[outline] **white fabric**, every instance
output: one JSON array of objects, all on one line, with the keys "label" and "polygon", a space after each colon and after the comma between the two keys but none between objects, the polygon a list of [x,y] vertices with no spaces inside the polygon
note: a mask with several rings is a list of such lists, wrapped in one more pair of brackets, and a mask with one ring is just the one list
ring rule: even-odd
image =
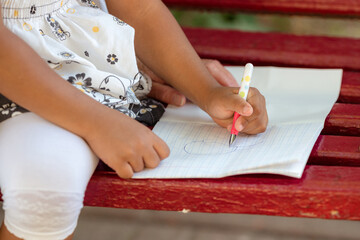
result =
[{"label": "white fabric", "polygon": [[[139,104],[137,97],[142,97],[149,92],[149,88],[138,69],[134,46],[134,29],[123,21],[101,10],[91,0],[58,0],[50,3],[46,0],[30,0],[26,1],[12,0],[0,0],[4,23],[11,31],[21,38],[30,46],[62,77],[84,93],[105,105],[120,111],[133,118],[137,117],[131,109],[131,104]],[[106,5],[101,1],[101,5],[106,11]]]},{"label": "white fabric", "polygon": [[[151,83],[147,84],[149,79],[143,78],[137,67],[134,46],[134,29],[119,19],[106,13],[105,1],[99,1],[102,11],[91,0],[26,0],[0,0],[1,8],[4,24],[15,34],[21,38],[39,54],[53,70],[79,90],[105,105],[135,118],[131,105],[139,103],[138,97],[142,97],[150,91]],[[6,227],[17,237],[27,240],[51,240],[64,239],[74,231],[80,211],[83,205],[83,197],[88,182],[98,162],[97,158],[83,139],[31,113],[20,114],[14,103],[9,102],[14,117],[0,123],[0,187],[3,195]],[[4,109],[1,114],[9,114]]]},{"label": "white fabric", "polygon": [[105,0],[95,0],[95,2],[103,11],[108,12],[107,6]]},{"label": "white fabric", "polygon": [[32,113],[25,113],[0,123],[0,187],[3,194],[5,217],[5,224],[11,233],[19,237],[29,240],[41,240],[64,239],[74,231],[81,208],[87,184],[97,165],[98,160],[84,140],[78,136],[55,125],[43,119]]}]

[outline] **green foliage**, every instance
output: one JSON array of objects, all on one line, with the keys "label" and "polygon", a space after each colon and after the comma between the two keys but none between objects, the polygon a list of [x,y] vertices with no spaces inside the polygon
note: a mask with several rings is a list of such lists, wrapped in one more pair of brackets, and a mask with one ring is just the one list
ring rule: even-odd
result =
[{"label": "green foliage", "polygon": [[[212,12],[189,10],[172,10],[173,14],[181,26],[198,27],[212,28],[231,29],[240,29],[250,31],[268,31],[270,30],[267,25],[261,24],[260,20],[257,15],[251,14],[223,13],[221,12]],[[277,24],[285,27],[288,25],[284,19],[272,19],[271,22],[278,22]]]},{"label": "green foliage", "polygon": [[313,16],[280,15],[272,14],[260,14],[238,13],[215,12],[211,11],[181,10],[174,9],[171,11],[181,26],[190,27],[215,28],[226,29],[236,29],[246,31],[271,32],[277,32],[304,35],[317,35],[330,36],[347,37],[360,38],[360,19],[351,19],[325,18]]}]

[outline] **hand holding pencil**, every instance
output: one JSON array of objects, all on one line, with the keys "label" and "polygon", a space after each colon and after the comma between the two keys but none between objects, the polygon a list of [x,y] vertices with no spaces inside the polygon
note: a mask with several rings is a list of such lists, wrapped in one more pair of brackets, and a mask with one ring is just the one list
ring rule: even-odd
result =
[{"label": "hand holding pencil", "polygon": [[244,75],[239,92],[239,87],[235,88],[225,87],[220,87],[211,93],[208,99],[207,106],[204,108],[207,112],[217,124],[228,129],[229,132],[234,135],[233,139],[237,136],[238,132],[249,134],[257,134],[265,131],[268,123],[268,118],[264,96],[255,88],[249,86],[253,68],[252,64],[247,64],[244,71]]},{"label": "hand holding pencil", "polygon": [[[246,101],[247,97],[250,87],[250,83],[253,71],[253,65],[250,63],[249,63],[245,65],[245,67],[243,77],[241,81],[240,89],[238,94]],[[235,128],[236,121],[240,116],[241,115],[237,112],[235,112],[234,115],[233,122],[231,130],[231,135],[229,141],[229,147],[234,142],[239,131]]]}]

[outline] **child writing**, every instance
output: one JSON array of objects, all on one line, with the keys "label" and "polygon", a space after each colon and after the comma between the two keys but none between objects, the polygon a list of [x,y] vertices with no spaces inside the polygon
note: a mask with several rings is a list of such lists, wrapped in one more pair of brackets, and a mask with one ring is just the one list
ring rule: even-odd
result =
[{"label": "child writing", "polygon": [[[2,15],[0,23],[0,90],[2,103],[0,130],[0,187],[3,194],[5,217],[0,233],[0,239],[71,239],[81,209],[86,186],[100,158],[123,178],[130,178],[134,173],[146,168],[154,168],[170,154],[167,145],[148,128],[135,120],[139,114],[134,110],[139,103],[137,96],[142,98],[149,86],[148,81],[139,74],[136,57],[155,74],[202,108],[221,126],[230,129],[234,112],[238,112],[242,115],[236,123],[236,128],[244,133],[255,134],[266,130],[267,116],[264,97],[256,89],[251,88],[246,103],[237,93],[239,88],[223,87],[217,82],[201,61],[166,7],[158,0],[107,0],[110,15],[102,11],[90,0],[0,0]],[[160,105],[150,104],[155,109]]]}]

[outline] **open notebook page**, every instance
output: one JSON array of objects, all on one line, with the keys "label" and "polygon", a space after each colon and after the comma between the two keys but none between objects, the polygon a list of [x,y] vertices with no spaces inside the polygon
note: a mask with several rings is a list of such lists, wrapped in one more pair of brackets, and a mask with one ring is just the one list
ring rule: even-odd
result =
[{"label": "open notebook page", "polygon": [[[232,146],[228,146],[229,132],[213,123],[210,117],[198,107],[190,103],[180,108],[169,106],[164,116],[156,126],[153,131],[158,135],[169,145],[171,152],[169,158],[163,160],[156,169],[149,169],[135,174],[134,178],[217,178],[232,175],[248,173],[269,173],[280,174],[300,178],[311,150],[322,128],[326,117],[339,95],[342,74],[342,70],[297,69],[266,67],[256,67],[253,75],[252,86],[258,88],[266,98],[269,117],[269,126],[264,133],[253,135],[240,134]],[[237,67],[228,68],[239,81],[242,75],[242,68]]]}]

